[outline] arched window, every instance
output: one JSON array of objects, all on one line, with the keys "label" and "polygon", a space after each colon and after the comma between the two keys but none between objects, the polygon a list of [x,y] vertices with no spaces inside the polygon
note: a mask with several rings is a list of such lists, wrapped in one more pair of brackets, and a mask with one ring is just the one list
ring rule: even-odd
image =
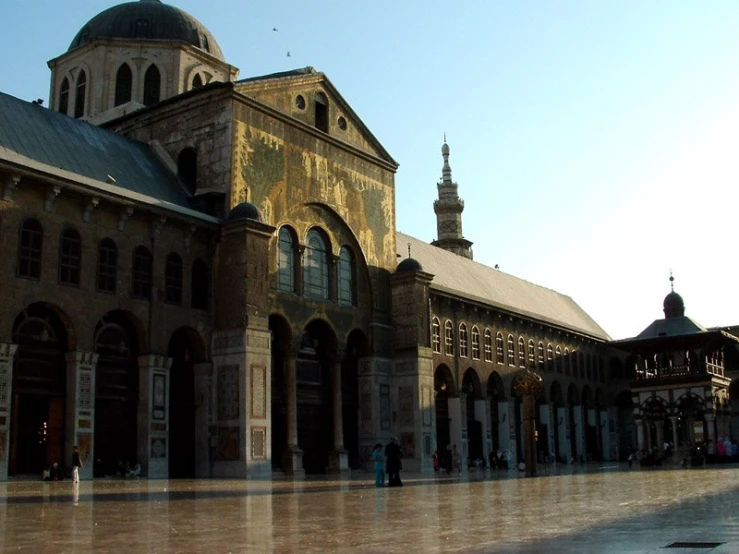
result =
[{"label": "arched window", "polygon": [[354,256],[351,250],[347,246],[343,246],[340,250],[338,265],[338,300],[340,304],[355,305],[355,265]]},{"label": "arched window", "polygon": [[486,329],[484,333],[484,361],[492,363],[493,359],[492,348],[492,334],[490,330]]},{"label": "arched window", "polygon": [[160,102],[160,95],[161,79],[160,72],[156,66],[153,64],[146,70],[144,81],[143,102],[145,106],[150,106]]},{"label": "arched window", "polygon": [[291,292],[295,292],[295,249],[293,236],[290,230],[286,227],[282,227],[279,232],[278,239],[277,280],[277,286],[279,290]]},{"label": "arched window", "polygon": [[555,352],[556,358],[556,371],[557,373],[561,373],[563,372],[563,368],[562,351],[560,346],[558,345],[556,348]]},{"label": "arched window", "polygon": [[328,299],[328,277],[329,273],[328,262],[328,250],[325,242],[321,234],[316,230],[310,230],[307,235],[307,243],[304,254],[304,265],[303,269],[304,281],[304,291],[306,296],[324,299]]},{"label": "arched window", "polygon": [[113,240],[109,238],[105,238],[100,243],[98,250],[97,283],[97,290],[104,292],[115,293],[117,280],[117,247]]},{"label": "arched window", "polygon": [[525,341],[523,337],[519,337],[518,342],[518,359],[519,367],[524,368],[526,365],[526,350]]},{"label": "arched window", "polygon": [[115,93],[114,106],[118,106],[129,102],[132,98],[132,73],[129,65],[125,63],[120,66],[117,72]]},{"label": "arched window", "polygon": [[471,333],[472,353],[472,357],[475,361],[480,359],[480,349],[479,334],[479,330],[477,326],[473,326]]},{"label": "arched window", "polygon": [[585,378],[585,373],[586,369],[585,364],[585,360],[583,352],[579,352],[579,362],[580,368],[579,377],[581,378]]},{"label": "arched window", "polygon": [[567,376],[572,375],[572,358],[569,349],[565,347],[564,352],[564,371]]},{"label": "arched window", "polygon": [[551,344],[547,344],[547,360],[546,369],[550,371],[554,369],[553,366],[554,352],[553,348]]},{"label": "arched window", "polygon": [[454,348],[453,325],[448,319],[445,323],[445,354],[449,356],[454,356]]},{"label": "arched window", "polygon": [[210,278],[209,267],[205,261],[198,259],[193,262],[191,274],[191,307],[195,309],[209,310],[209,288]]},{"label": "arched window", "polygon": [[536,359],[535,345],[534,341],[530,339],[528,343],[528,358],[529,364],[533,367],[535,363]]},{"label": "arched window", "polygon": [[441,353],[440,320],[436,317],[433,317],[432,322],[432,349],[434,353]]},{"label": "arched window", "polygon": [[21,227],[19,240],[17,272],[18,276],[34,279],[40,279],[42,251],[43,229],[40,223],[35,218],[28,218],[23,223]]},{"label": "arched window", "polygon": [[133,261],[132,284],[132,293],[133,297],[141,299],[150,299],[152,282],[152,256],[149,250],[143,246],[138,246],[134,252]]},{"label": "arched window", "polygon": [[460,357],[468,357],[468,347],[467,343],[468,339],[467,334],[467,327],[465,323],[461,323],[459,326],[459,353]]},{"label": "arched window", "polygon": [[65,77],[62,82],[60,89],[59,100],[59,107],[58,111],[63,114],[67,115],[69,106],[69,80]]},{"label": "arched window", "polygon": [[572,377],[579,377],[580,375],[579,371],[580,371],[579,357],[578,352],[573,350],[571,354],[573,369]]},{"label": "arched window", "polygon": [[79,118],[83,116],[85,110],[86,88],[86,75],[84,71],[80,71],[77,80],[76,89],[75,106],[74,117]]},{"label": "arched window", "polygon": [[504,363],[504,351],[503,338],[502,333],[498,332],[496,335],[496,361],[499,365]]},{"label": "arched window", "polygon": [[324,132],[328,133],[329,129],[328,123],[329,119],[329,105],[328,100],[325,94],[321,92],[318,92],[315,97],[315,127]]},{"label": "arched window", "polygon": [[592,378],[592,358],[590,354],[586,354],[586,378],[589,380],[593,379]]},{"label": "arched window", "polygon": [[197,153],[195,149],[189,147],[182,150],[178,156],[177,163],[177,173],[178,177],[187,188],[192,195],[196,192],[197,182]]},{"label": "arched window", "polygon": [[60,242],[59,261],[59,273],[58,275],[59,283],[69,285],[78,286],[80,281],[81,253],[81,238],[77,230],[68,227],[62,234]]},{"label": "arched window", "polygon": [[544,347],[543,342],[539,342],[538,345],[537,349],[538,357],[538,367],[543,370],[545,358],[544,353]]},{"label": "arched window", "polygon": [[201,87],[203,86],[203,82],[201,77],[198,73],[193,77],[192,84],[192,89],[196,89]]},{"label": "arched window", "polygon": [[166,257],[165,272],[165,302],[178,305],[181,305],[182,301],[183,279],[183,265],[181,257],[175,253],[171,253]]},{"label": "arched window", "polygon": [[143,18],[141,18],[136,21],[136,37],[144,38],[148,37],[149,21]]},{"label": "arched window", "polygon": [[516,364],[515,358],[515,344],[514,337],[509,334],[507,340],[507,359],[508,365],[513,366]]}]

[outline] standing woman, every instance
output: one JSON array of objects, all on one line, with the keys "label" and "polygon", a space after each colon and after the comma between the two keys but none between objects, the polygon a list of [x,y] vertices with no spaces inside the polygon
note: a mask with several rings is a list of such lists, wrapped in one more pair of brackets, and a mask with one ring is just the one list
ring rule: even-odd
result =
[{"label": "standing woman", "polygon": [[403,486],[399,475],[402,465],[401,459],[402,455],[400,447],[397,443],[397,440],[394,436],[386,447],[385,452],[388,477],[388,487]]},{"label": "standing woman", "polygon": [[76,445],[73,447],[72,462],[72,479],[73,483],[79,483],[79,469],[83,467],[77,446]]},{"label": "standing woman", "polygon": [[375,484],[377,488],[384,487],[384,475],[385,471],[384,466],[384,458],[382,452],[382,445],[377,442],[372,453],[372,457],[374,462],[375,480]]}]

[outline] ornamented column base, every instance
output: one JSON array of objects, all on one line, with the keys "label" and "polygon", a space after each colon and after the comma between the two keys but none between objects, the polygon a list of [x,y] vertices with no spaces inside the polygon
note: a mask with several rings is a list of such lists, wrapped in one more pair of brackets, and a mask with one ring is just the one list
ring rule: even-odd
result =
[{"label": "ornamented column base", "polygon": [[329,459],[328,474],[334,476],[348,477],[350,475],[350,471],[348,463],[348,455],[347,451],[343,449],[335,450],[329,453]]},{"label": "ornamented column base", "polygon": [[297,445],[289,445],[283,457],[283,467],[286,475],[293,477],[295,479],[305,479],[305,471],[303,467],[303,452]]}]

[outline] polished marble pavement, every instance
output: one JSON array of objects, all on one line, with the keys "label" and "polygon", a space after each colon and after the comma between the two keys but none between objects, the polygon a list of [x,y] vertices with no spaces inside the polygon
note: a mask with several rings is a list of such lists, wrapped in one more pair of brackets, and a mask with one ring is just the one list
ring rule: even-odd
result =
[{"label": "polished marble pavement", "polygon": [[[376,489],[369,473],[342,480],[319,478],[296,482],[285,480],[96,480],[74,485],[70,482],[11,481],[0,484],[0,552],[55,553],[105,552],[131,554],[139,553],[316,552],[390,552],[609,553],[714,554],[739,553],[739,467],[628,469],[625,465],[607,464],[543,469],[537,478],[526,478],[514,471],[476,472],[460,476],[404,474],[405,487]],[[683,548],[664,548],[676,542],[696,543]],[[708,549],[705,542],[724,543]]]}]

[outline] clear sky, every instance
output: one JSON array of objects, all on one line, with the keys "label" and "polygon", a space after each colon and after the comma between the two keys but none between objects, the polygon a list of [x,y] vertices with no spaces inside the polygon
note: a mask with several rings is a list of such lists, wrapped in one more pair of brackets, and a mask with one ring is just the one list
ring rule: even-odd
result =
[{"label": "clear sky", "polygon": [[[675,273],[675,290],[685,298],[687,314],[706,326],[739,324],[739,297],[735,288],[739,258],[734,237],[739,175],[739,2],[680,0],[468,0],[456,3],[433,0],[377,0],[373,2],[270,0],[179,0],[173,3],[202,21],[218,40],[228,61],[240,69],[242,78],[311,65],[325,73],[400,165],[396,178],[397,229],[427,241],[437,238],[433,205],[442,164],[440,149],[445,132],[451,149],[450,163],[465,205],[464,236],[473,242],[475,260],[573,297],[614,338],[633,336],[662,315],[662,300],[669,290],[669,270]],[[28,100],[43,98],[48,104],[49,72],[46,62],[64,52],[79,29],[97,13],[117,3],[113,0],[3,0],[0,4],[1,35],[0,90]]]}]

